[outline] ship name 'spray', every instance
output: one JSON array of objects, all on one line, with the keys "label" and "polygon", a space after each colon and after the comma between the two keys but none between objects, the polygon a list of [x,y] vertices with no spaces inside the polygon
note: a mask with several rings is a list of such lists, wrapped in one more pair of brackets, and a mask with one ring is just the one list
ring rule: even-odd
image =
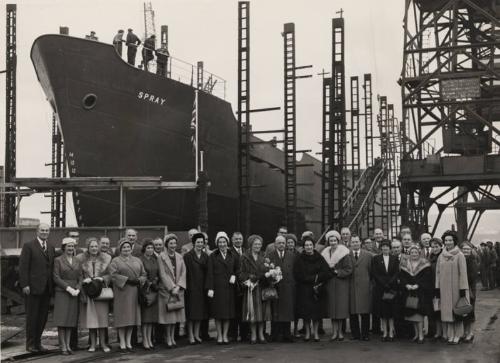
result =
[{"label": "ship name 'spray'", "polygon": [[143,99],[141,100],[147,101],[153,103],[159,104],[160,106],[164,106],[163,105],[166,100],[166,99],[152,94],[146,93],[148,92],[139,91],[137,95],[138,99]]}]

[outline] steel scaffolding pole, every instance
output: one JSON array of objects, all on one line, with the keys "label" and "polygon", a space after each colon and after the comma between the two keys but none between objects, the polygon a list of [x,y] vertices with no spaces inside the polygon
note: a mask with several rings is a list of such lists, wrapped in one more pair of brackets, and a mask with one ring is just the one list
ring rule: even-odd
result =
[{"label": "steel scaffolding pole", "polygon": [[238,111],[237,115],[238,121],[238,172],[239,194],[239,212],[238,225],[245,238],[250,234],[250,193],[251,189],[250,166],[250,134],[251,130],[250,121],[250,5],[249,1],[240,1],[238,4]]},{"label": "steel scaffolding pole", "polygon": [[330,78],[323,78],[322,96],[323,100],[322,107],[322,176],[322,213],[321,221],[322,231],[325,231],[330,225],[331,221],[331,217],[334,213],[333,194],[333,160],[334,156],[330,141],[330,131],[331,123],[330,119],[331,91],[332,82]]},{"label": "steel scaffolding pole", "polygon": [[293,23],[286,23],[283,30],[284,54],[284,120],[285,140],[284,144],[285,160],[285,214],[286,224],[289,232],[293,233],[297,233],[297,174],[296,151],[296,76],[295,53],[295,27]]},{"label": "steel scaffolding pole", "polygon": [[360,155],[360,148],[359,107],[359,80],[357,76],[350,77],[350,89],[351,93],[350,102],[350,122],[351,144],[351,190],[353,190],[355,185],[359,178],[361,174]]},{"label": "steel scaffolding pole", "polygon": [[[6,7],[6,124],[5,155],[5,182],[7,183],[16,177],[16,133],[17,129],[16,120],[16,70],[17,62],[16,39],[16,20],[17,4],[7,4]],[[16,198],[12,188],[5,188],[6,196],[5,194],[4,219],[2,222],[4,226],[9,227],[15,226],[16,220]]]},{"label": "steel scaffolding pole", "polygon": [[333,205],[333,214],[329,214],[330,222],[329,224],[332,228],[340,230],[343,225],[342,205],[347,196],[346,179],[347,175],[345,171],[346,165],[346,126],[345,103],[345,53],[344,18],[333,18],[332,23],[332,75],[330,117],[329,142],[333,158],[329,158],[331,177],[333,184],[329,194],[330,197],[329,204]]}]

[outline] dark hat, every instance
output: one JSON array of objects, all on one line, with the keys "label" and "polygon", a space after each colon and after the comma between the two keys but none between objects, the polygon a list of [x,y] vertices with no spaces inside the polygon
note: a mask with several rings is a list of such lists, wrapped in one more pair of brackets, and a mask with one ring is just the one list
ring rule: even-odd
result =
[{"label": "dark hat", "polygon": [[98,297],[101,293],[103,287],[103,283],[99,280],[94,279],[90,282],[81,286],[83,286],[83,290],[88,297],[92,299]]}]

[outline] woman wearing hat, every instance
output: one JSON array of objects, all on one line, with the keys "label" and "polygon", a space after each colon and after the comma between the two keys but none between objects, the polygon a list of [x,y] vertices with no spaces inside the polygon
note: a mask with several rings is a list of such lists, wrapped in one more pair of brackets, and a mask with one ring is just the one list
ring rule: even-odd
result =
[{"label": "woman wearing hat", "polygon": [[185,308],[184,293],[186,289],[186,267],[182,255],[176,252],[178,237],[174,234],[170,234],[165,237],[165,242],[166,250],[158,256],[158,262],[160,278],[159,299],[158,305],[159,309],[159,323],[166,325],[167,348],[176,348],[175,333],[175,324],[185,322]]},{"label": "woman wearing hat", "polygon": [[341,341],[344,339],[342,329],[343,324],[349,316],[349,278],[353,272],[353,264],[349,254],[349,250],[345,245],[340,244],[341,238],[340,234],[336,231],[328,231],[325,238],[328,246],[320,253],[328,264],[331,273],[333,277],[326,283],[327,311],[327,316],[332,320],[332,334],[331,341]]},{"label": "woman wearing hat", "polygon": [[61,249],[63,254],[54,260],[54,264],[53,277],[55,285],[55,295],[53,321],[54,325],[58,327],[59,344],[63,355],[74,354],[70,347],[71,329],[77,327],[79,301],[78,296],[80,292],[81,284],[82,270],[81,263],[75,258],[75,252],[76,240],[70,237],[65,237],[62,242]]},{"label": "woman wearing hat", "polygon": [[[289,233],[285,235],[286,241],[286,250],[293,254],[295,261],[295,259],[302,251],[302,249],[297,246],[298,241],[296,235],[291,233]],[[300,335],[298,331],[298,327],[299,319],[295,319],[294,321],[293,334],[294,337],[300,337]],[[294,305],[296,309],[296,304],[294,304]]]},{"label": "woman wearing hat", "polygon": [[239,278],[244,289],[244,293],[242,311],[242,320],[250,323],[251,335],[251,344],[257,343],[257,332],[260,343],[266,343],[264,335],[264,326],[265,324],[262,297],[262,285],[266,280],[265,274],[267,270],[265,266],[264,256],[261,252],[263,241],[262,237],[255,235],[251,235],[248,239],[248,251],[241,256],[240,261],[240,273]]},{"label": "woman wearing hat", "polygon": [[145,283],[147,275],[142,262],[139,258],[131,255],[132,251],[132,245],[130,241],[126,239],[120,239],[118,246],[119,255],[112,259],[109,268],[110,275],[112,279],[113,285],[114,301],[113,299],[114,324],[118,331],[119,342],[121,351],[132,351],[131,338],[134,326],[141,326],[141,312],[138,300],[139,290],[140,285]]},{"label": "woman wearing hat", "polygon": [[[420,344],[424,343],[424,335],[423,331],[424,321],[424,317],[432,315],[432,305],[433,287],[432,270],[430,262],[422,255],[418,245],[413,245],[408,248],[409,258],[402,260],[400,266],[400,273],[399,275],[405,319],[413,324],[414,332],[414,336],[412,340]],[[418,303],[410,307],[407,303],[408,298],[412,299]]]},{"label": "woman wearing hat", "polygon": [[[437,297],[436,291],[434,291],[433,306],[433,311],[428,318],[429,322],[429,335],[433,334],[433,339],[437,340],[444,337],[442,327],[440,310],[434,309],[434,303],[439,304]],[[429,261],[431,265],[432,275],[432,286],[435,286],[436,273],[437,261],[442,251],[443,246],[440,238],[435,237],[430,240],[431,252],[429,257]]]},{"label": "woman wearing hat", "polygon": [[235,318],[235,288],[236,278],[239,273],[238,258],[231,253],[228,248],[229,239],[226,233],[222,231],[217,233],[215,243],[217,249],[209,256],[207,268],[206,288],[208,291],[207,295],[210,299],[211,315],[215,320],[217,335],[217,344],[229,344],[228,333],[230,320]]},{"label": "woman wearing hat", "polygon": [[374,315],[380,317],[381,321],[381,327],[383,334],[382,341],[393,341],[394,337],[394,314],[396,302],[396,295],[398,290],[399,262],[396,256],[390,254],[391,250],[390,242],[384,239],[379,246],[381,254],[377,255],[372,258],[372,276],[374,281],[373,300],[374,298],[373,311]]},{"label": "woman wearing hat", "polygon": [[296,284],[296,298],[297,318],[303,319],[305,331],[304,341],[309,341],[311,336],[311,321],[313,326],[313,333],[315,343],[319,341],[318,329],[320,319],[324,318],[324,295],[319,293],[323,289],[322,285],[324,285],[331,276],[328,265],[320,253],[314,249],[314,242],[310,236],[306,236],[304,240],[304,250],[301,254],[297,256],[294,266],[294,273]]},{"label": "woman wearing hat", "polygon": [[458,247],[458,238],[453,231],[448,231],[443,234],[442,239],[444,244],[444,248],[438,259],[436,271],[436,294],[440,298],[441,318],[443,329],[448,339],[448,344],[459,344],[460,339],[464,333],[463,322],[454,315],[453,309],[461,297],[469,298],[469,288],[467,274],[467,266],[465,257]]},{"label": "woman wearing hat", "polygon": [[111,256],[107,253],[100,252],[100,247],[96,238],[89,238],[87,241],[87,251],[77,256],[82,266],[83,278],[82,285],[83,289],[80,306],[80,326],[84,329],[89,329],[90,344],[89,351],[94,352],[96,348],[97,338],[97,333],[99,333],[99,339],[101,347],[104,352],[109,352],[110,348],[106,345],[105,334],[109,324],[108,318],[109,312],[109,300],[94,300],[100,293],[103,287],[107,287],[110,283],[109,268],[111,260]]},{"label": "woman wearing hat", "polygon": [[143,288],[152,300],[143,303],[141,307],[142,337],[142,342],[144,349],[149,350],[153,348],[152,336],[153,324],[157,323],[159,318],[157,294],[159,283],[159,273],[158,260],[155,254],[154,244],[152,239],[145,239],[142,244],[142,256],[140,257],[147,275],[147,279]]},{"label": "woman wearing hat", "polygon": [[205,237],[203,233],[197,232],[192,237],[193,249],[188,252],[184,255],[184,262],[186,266],[187,274],[186,283],[186,317],[188,321],[188,335],[190,344],[194,344],[203,342],[200,336],[200,324],[202,320],[208,319],[208,310],[207,301],[205,290],[205,280],[207,272],[208,256],[204,251],[205,245]]}]

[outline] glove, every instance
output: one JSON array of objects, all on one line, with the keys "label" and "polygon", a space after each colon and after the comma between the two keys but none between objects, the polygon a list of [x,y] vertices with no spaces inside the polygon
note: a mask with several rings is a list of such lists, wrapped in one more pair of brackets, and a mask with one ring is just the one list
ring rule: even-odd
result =
[{"label": "glove", "polygon": [[465,289],[461,289],[459,293],[460,293],[460,296],[461,298],[466,297],[466,291]]},{"label": "glove", "polygon": [[434,297],[439,298],[440,298],[440,289],[435,289],[434,293]]},{"label": "glove", "polygon": [[229,278],[229,283],[232,284],[234,284],[236,281],[236,277],[235,275],[231,275],[230,280]]},{"label": "glove", "polygon": [[87,284],[91,282],[93,280],[90,278],[85,278],[82,282],[85,284]]},{"label": "glove", "polygon": [[207,296],[210,298],[213,298],[214,296],[214,290],[208,290]]}]

